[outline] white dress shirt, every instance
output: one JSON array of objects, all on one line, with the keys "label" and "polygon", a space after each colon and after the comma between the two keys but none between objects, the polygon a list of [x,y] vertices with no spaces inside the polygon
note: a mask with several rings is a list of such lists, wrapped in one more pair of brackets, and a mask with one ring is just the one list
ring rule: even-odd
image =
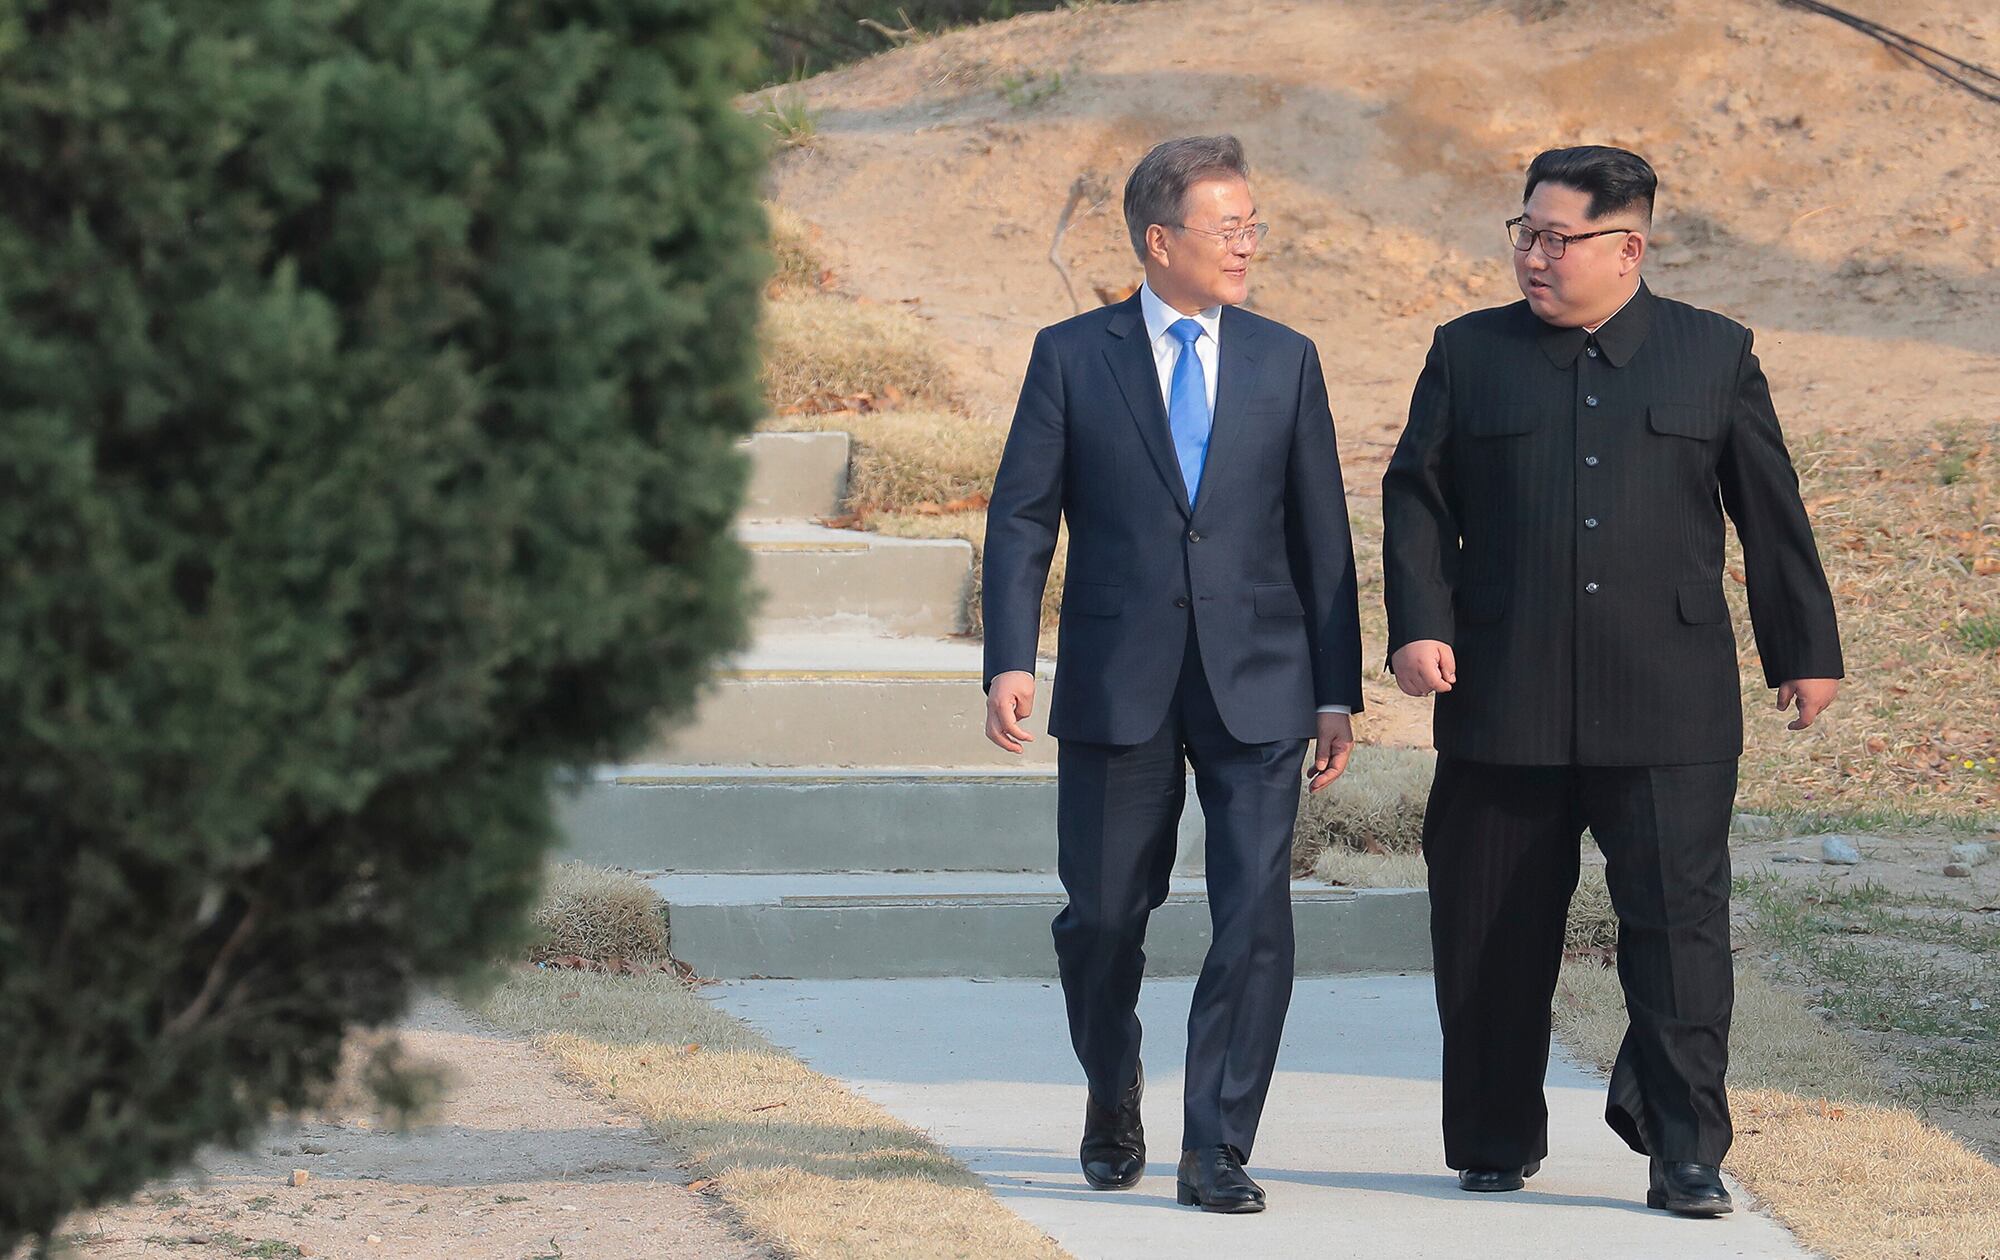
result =
[{"label": "white dress shirt", "polygon": [[[1182,318],[1193,318],[1201,325],[1202,333],[1191,345],[1202,367],[1209,409],[1213,417],[1217,393],[1219,362],[1220,305],[1207,307],[1188,316],[1166,304],[1151,288],[1149,283],[1141,283],[1139,298],[1151,348],[1164,406],[1171,408],[1172,377],[1181,351],[1181,342],[1168,329]],[[1320,705],[1318,713],[1352,714],[1351,705]]]}]

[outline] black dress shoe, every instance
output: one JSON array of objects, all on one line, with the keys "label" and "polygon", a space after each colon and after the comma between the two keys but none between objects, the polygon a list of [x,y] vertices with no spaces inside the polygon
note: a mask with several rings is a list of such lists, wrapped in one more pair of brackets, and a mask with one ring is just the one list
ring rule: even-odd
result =
[{"label": "black dress shoe", "polygon": [[1146,1153],[1140,1106],[1144,1083],[1142,1067],[1134,1082],[1125,1092],[1115,1109],[1101,1106],[1092,1095],[1087,1102],[1084,1131],[1080,1148],[1080,1160],[1086,1181],[1093,1188],[1101,1190],[1121,1190],[1135,1185],[1143,1175]]},{"label": "black dress shoe", "polygon": [[1648,1207],[1691,1217],[1711,1217],[1733,1212],[1733,1202],[1722,1182],[1719,1167],[1689,1162],[1668,1162],[1655,1157],[1650,1163],[1650,1183],[1646,1201]]},{"label": "black dress shoe", "polygon": [[1516,1168],[1471,1168],[1460,1170],[1458,1176],[1460,1188],[1465,1191],[1486,1193],[1522,1190],[1525,1181],[1539,1171],[1541,1161],[1537,1160]]},{"label": "black dress shoe", "polygon": [[1225,1213],[1255,1213],[1265,1209],[1265,1193],[1245,1172],[1241,1154],[1227,1144],[1183,1152],[1178,1169],[1177,1202],[1183,1206],[1198,1205],[1206,1212]]}]

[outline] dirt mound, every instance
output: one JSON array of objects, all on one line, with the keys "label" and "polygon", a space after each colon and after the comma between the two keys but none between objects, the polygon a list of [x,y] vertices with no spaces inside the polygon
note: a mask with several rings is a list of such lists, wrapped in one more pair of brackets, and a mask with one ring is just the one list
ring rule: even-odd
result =
[{"label": "dirt mound", "polygon": [[[779,160],[774,196],[816,226],[844,289],[882,302],[907,302],[932,322],[974,410],[1005,420],[1034,329],[1075,309],[1049,253],[1056,220],[1074,186],[1095,190],[1061,244],[1083,302],[1138,279],[1117,206],[1125,171],[1151,143],[1174,134],[1230,129],[1246,141],[1262,212],[1275,226],[1253,280],[1253,306],[1312,335],[1322,348],[1355,492],[1372,493],[1435,323],[1515,296],[1499,224],[1518,207],[1521,169],[1536,150],[1565,143],[1618,143],[1649,155],[1663,178],[1651,279],[1657,291],[1726,312],[1752,325],[1790,428],[1907,432],[1940,420],[1990,420],[2000,383],[1999,107],[1952,88],[1843,26],[1778,4],[1693,0],[1571,2],[1204,2],[1084,7],[961,31],[811,80],[797,89],[817,113],[817,142]],[[2000,65],[2000,12],[1987,0],[1855,1],[1865,12],[1975,61]]]}]

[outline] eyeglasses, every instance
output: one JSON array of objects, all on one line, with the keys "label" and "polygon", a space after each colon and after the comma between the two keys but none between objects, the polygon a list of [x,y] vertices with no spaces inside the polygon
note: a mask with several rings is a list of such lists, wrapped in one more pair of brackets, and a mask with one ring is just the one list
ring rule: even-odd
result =
[{"label": "eyeglasses", "polygon": [[1562,234],[1549,229],[1538,230],[1526,225],[1522,216],[1506,221],[1510,244],[1518,251],[1525,253],[1532,250],[1539,236],[1545,257],[1554,260],[1562,258],[1569,243],[1612,234],[1636,232],[1637,229],[1613,228],[1577,234]]},{"label": "eyeglasses", "polygon": [[1270,226],[1269,222],[1258,222],[1237,229],[1219,230],[1201,228],[1183,224],[1169,225],[1179,229],[1219,238],[1226,249],[1232,249],[1244,243],[1256,247],[1269,232]]}]

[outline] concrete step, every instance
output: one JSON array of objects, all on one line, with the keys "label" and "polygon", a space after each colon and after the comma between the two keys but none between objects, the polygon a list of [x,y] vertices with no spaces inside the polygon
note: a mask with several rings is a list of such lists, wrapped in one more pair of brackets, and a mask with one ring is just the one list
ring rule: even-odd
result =
[{"label": "concrete step", "polygon": [[[950,871],[1054,871],[1056,862],[1056,781],[1048,768],[949,771],[800,768],[633,766],[603,768],[588,782],[556,798],[568,858],[646,872],[711,873]],[[1191,786],[1181,825],[1177,870],[1196,873],[1202,866],[1203,818]]]},{"label": "concrete step", "polygon": [[835,626],[893,635],[954,635],[966,631],[973,565],[972,545],[959,539],[922,540],[891,538],[861,531],[831,529],[805,523],[744,523],[737,535],[752,555],[755,581],[764,594],[758,617],[769,627],[796,632],[818,626]]},{"label": "concrete step", "polygon": [[752,472],[741,514],[746,519],[813,519],[843,512],[848,485],[850,441],[846,433],[757,433],[741,444],[751,458]]},{"label": "concrete step", "polygon": [[[1049,926],[1065,900],[1055,875],[673,875],[648,881],[667,903],[673,953],[704,977],[845,979],[964,976],[1053,978],[1057,974]],[[1423,890],[1353,890],[1296,882],[1293,887],[1298,976],[1425,970],[1430,967],[1428,897]],[[1145,946],[1149,976],[1197,975],[1210,938],[1210,913],[1201,881],[1180,877],[1149,922]]]},{"label": "concrete step", "polygon": [[635,761],[671,765],[819,767],[1013,767],[1055,764],[1055,741],[1046,735],[1045,719],[1052,690],[1052,667],[1045,664],[1036,713],[1025,725],[1039,737],[1019,756],[1003,752],[985,739],[981,645],[967,640],[899,638],[836,633],[771,633],[719,672],[692,719],[662,733]]}]

